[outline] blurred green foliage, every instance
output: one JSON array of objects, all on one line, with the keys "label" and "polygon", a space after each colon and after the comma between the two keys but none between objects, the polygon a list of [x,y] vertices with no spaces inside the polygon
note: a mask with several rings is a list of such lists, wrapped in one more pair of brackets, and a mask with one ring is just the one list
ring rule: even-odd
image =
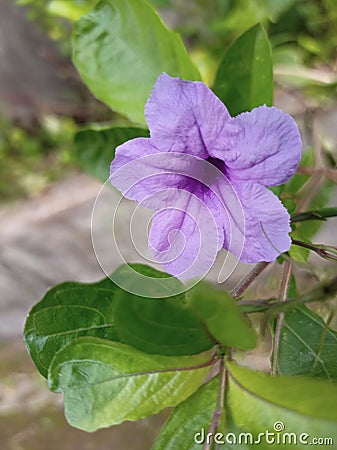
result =
[{"label": "blurred green foliage", "polygon": [[[198,68],[204,81],[209,85],[213,85],[217,68],[224,54],[234,39],[258,22],[262,23],[266,30],[271,43],[275,70],[274,79],[279,84],[304,89],[306,97],[316,97],[322,104],[336,97],[337,78],[333,70],[336,64],[337,12],[336,0],[148,0],[151,5],[159,11],[160,15],[169,27],[180,32],[188,48],[193,61]],[[43,123],[40,129],[25,129],[0,118],[0,197],[7,199],[33,194],[57,178],[74,165],[76,158],[72,142],[75,127],[71,118],[49,119],[57,121],[60,132],[49,132]],[[96,5],[99,0],[16,0],[16,4],[25,6],[28,18],[41,26],[51,39],[59,41],[61,54],[68,57],[71,53],[71,36],[74,22]],[[311,68],[317,66],[328,70],[327,77],[320,78]]]},{"label": "blurred green foliage", "polygon": [[[150,4],[160,11],[161,15],[171,28],[176,28],[188,42],[192,50],[203,49],[218,58],[222,56],[224,49],[238,36],[258,22],[262,23],[267,30],[274,48],[280,48],[286,46],[292,49],[303,62],[310,64],[317,62],[328,62],[336,57],[337,13],[335,0],[187,0],[183,2],[178,0],[149,0]],[[97,4],[98,0],[17,0],[18,4],[31,6],[29,12],[30,17],[42,21],[49,29],[51,36],[60,37],[60,23],[52,16],[57,16],[76,21],[81,15],[86,13]]]},{"label": "blurred green foliage", "polygon": [[[212,85],[217,67],[226,49],[237,37],[257,23],[263,24],[272,46],[274,63],[282,68],[278,73],[276,69],[276,82],[297,87],[305,87],[309,96],[319,96],[320,101],[336,95],[337,77],[332,75],[327,78],[317,79],[316,75],[305,69],[315,65],[334,66],[336,61],[337,11],[334,0],[183,0],[148,0],[156,8],[169,27],[179,32],[187,44],[193,60],[207,85]],[[97,4],[99,0],[16,0],[20,5],[29,5],[28,11],[29,17],[41,23],[51,38],[59,40],[63,53],[70,55],[70,37],[73,23]]]},{"label": "blurred green foliage", "polygon": [[73,136],[76,128],[72,119],[53,116],[45,116],[37,126],[26,128],[19,126],[0,116],[0,201],[8,201],[16,198],[35,195],[45,188],[52,182],[68,173],[76,166],[75,158],[73,150]]}]

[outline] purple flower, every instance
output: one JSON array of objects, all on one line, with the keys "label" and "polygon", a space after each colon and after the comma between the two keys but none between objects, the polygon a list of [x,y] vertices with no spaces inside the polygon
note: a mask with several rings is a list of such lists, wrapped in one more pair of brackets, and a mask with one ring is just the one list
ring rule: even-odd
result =
[{"label": "purple flower", "polygon": [[[149,238],[150,247],[155,257],[170,274],[194,276],[211,267],[216,254],[222,247],[234,253],[244,262],[273,261],[281,253],[288,250],[291,244],[289,214],[280,201],[267,187],[285,183],[295,172],[301,157],[301,140],[297,125],[292,117],[273,107],[262,106],[232,118],[224,105],[204,83],[185,81],[162,74],[158,79],[145,108],[145,115],[150,131],[150,138],[135,138],[117,147],[115,158],[112,163],[110,181],[126,197],[157,211],[153,217]],[[194,270],[187,271],[194,261]]]}]

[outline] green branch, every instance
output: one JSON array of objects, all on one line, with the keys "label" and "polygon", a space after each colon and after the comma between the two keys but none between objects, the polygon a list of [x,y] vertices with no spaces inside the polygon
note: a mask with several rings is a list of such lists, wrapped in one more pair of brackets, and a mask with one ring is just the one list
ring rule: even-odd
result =
[{"label": "green branch", "polygon": [[335,217],[337,216],[337,207],[333,207],[329,208],[324,208],[319,210],[315,210],[299,213],[294,213],[291,217],[291,222],[294,223],[309,220],[320,220],[324,221],[328,218]]}]

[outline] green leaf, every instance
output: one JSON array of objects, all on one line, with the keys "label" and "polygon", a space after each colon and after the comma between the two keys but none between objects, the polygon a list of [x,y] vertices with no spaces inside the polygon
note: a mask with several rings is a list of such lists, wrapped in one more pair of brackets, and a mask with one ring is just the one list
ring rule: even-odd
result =
[{"label": "green leaf", "polygon": [[306,307],[302,306],[286,314],[281,333],[278,361],[279,373],[287,375],[299,375],[303,374],[330,379],[337,379],[337,333],[329,328],[327,326],[320,316],[319,316]]},{"label": "green leaf", "polygon": [[[297,262],[301,264],[307,264],[309,256],[310,256],[310,250],[306,248],[293,244],[292,244],[289,250],[289,256]],[[291,235],[292,239],[302,240],[298,238],[300,237],[299,233],[295,232],[291,233]]]},{"label": "green leaf", "polygon": [[218,383],[218,378],[213,378],[212,380],[200,388],[192,395],[174,409],[161,431],[151,450],[195,450],[200,449],[200,445],[194,440],[194,437],[199,438],[198,433],[203,429],[207,431],[209,427],[216,404]]},{"label": "green leaf", "polygon": [[174,406],[180,403],[196,391],[202,383],[209,369],[211,358],[208,354],[184,357],[171,357],[145,354],[124,344],[111,342],[96,338],[80,338],[63,349],[55,356],[49,370],[48,379],[51,390],[64,393],[65,414],[69,423],[78,428],[88,431],[93,431],[129,420],[136,420],[156,413],[169,406]]},{"label": "green leaf", "polygon": [[84,169],[90,174],[104,182],[108,179],[110,164],[114,157],[116,147],[129,140],[138,137],[148,137],[148,133],[147,130],[139,128],[123,128],[115,127],[111,128],[98,130],[92,129],[80,131],[75,136],[75,147],[77,156]]},{"label": "green leaf", "polygon": [[217,72],[214,88],[216,94],[224,103],[233,117],[242,112],[251,110],[256,107],[264,104],[268,105],[272,105],[273,93],[273,72],[271,50],[267,36],[262,26],[259,23],[250,29],[237,39],[224,55]]},{"label": "green leaf", "polygon": [[177,278],[165,272],[163,272],[146,265],[137,263],[135,264],[125,264],[120,266],[113,274],[113,279],[118,285],[123,287],[125,291],[144,297],[155,299],[174,297],[187,290],[186,286]]},{"label": "green leaf", "polygon": [[116,308],[114,317],[118,328],[118,331],[123,341],[131,345],[148,353],[155,353],[167,355],[180,355],[195,354],[208,349],[214,346],[214,344],[204,331],[199,321],[197,321],[192,311],[177,297],[165,299],[156,299],[137,297],[137,296],[120,291],[117,300]]},{"label": "green leaf", "polygon": [[[75,283],[64,283],[51,289],[40,302],[33,307],[27,318],[24,334],[25,342],[31,357],[42,375],[46,376],[51,361],[57,351],[79,336],[93,336],[115,341],[122,341],[145,352],[169,355],[182,355],[195,354],[211,348],[214,344],[205,332],[202,325],[196,318],[191,308],[186,305],[185,296],[182,294],[166,298],[149,298],[133,295],[121,289],[108,278],[96,283],[89,284]],[[169,277],[178,284],[180,281],[164,273],[143,265],[138,264],[131,266],[139,273],[153,277]]]},{"label": "green leaf", "polygon": [[[279,376],[275,377],[259,372],[253,371],[237,366],[233,363],[228,363],[229,373],[228,403],[233,420],[245,431],[253,434],[256,437],[267,430],[276,434],[273,425],[277,422],[282,422],[285,428],[284,432],[279,434],[281,439],[286,438],[285,433],[296,433],[297,437],[304,432],[309,435],[307,440],[308,444],[316,437],[331,437],[336,443],[337,437],[337,411],[336,407],[337,389],[337,383],[303,377]],[[298,440],[297,445],[286,444],[285,448],[308,448],[308,445],[302,444]],[[262,438],[261,448],[267,442]]]},{"label": "green leaf", "polygon": [[255,338],[247,318],[240,313],[240,309],[233,299],[227,292],[215,290],[210,284],[202,283],[190,291],[191,299],[191,305],[200,321],[204,323],[210,335],[214,337],[217,341],[226,346],[239,348],[244,350],[255,348]]},{"label": "green leaf", "polygon": [[98,0],[51,0],[47,6],[47,11],[51,14],[63,17],[68,19],[74,21],[78,20],[81,16],[89,12],[97,4]]},{"label": "green leaf", "polygon": [[43,376],[47,376],[48,368],[52,359],[57,351],[78,336],[94,336],[112,340],[120,340],[119,335],[113,320],[113,312],[115,304],[114,296],[117,288],[108,278],[98,283],[86,284],[69,282],[60,284],[48,291],[44,298],[32,308],[27,318],[24,333],[25,344],[37,368]]},{"label": "green leaf", "polygon": [[126,116],[132,121],[145,125],[144,114],[144,106],[157,78],[163,71],[170,75],[192,80],[200,79],[200,75],[190,59],[179,35],[167,29],[161,20],[149,4],[143,0],[104,0],[99,2],[95,9],[78,21],[75,30],[73,44],[73,57],[75,65],[84,81],[94,94],[114,110]]},{"label": "green leaf", "polygon": [[[123,341],[134,347],[146,352],[168,355],[184,355],[200,353],[213,347],[214,343],[205,330],[202,321],[198,320],[191,306],[187,301],[184,293],[172,296],[172,292],[182,292],[184,286],[177,278],[143,264],[134,264],[130,266],[139,274],[145,276],[141,278],[131,274],[127,265],[121,266],[114,274],[114,279],[124,282],[126,277],[128,282],[127,287],[132,291],[135,283],[139,290],[141,283],[146,283],[148,297],[140,297],[124,290],[119,290],[116,296],[116,308],[114,314],[114,320]],[[162,298],[156,298],[163,293],[170,297]],[[155,282],[152,286],[151,277]]]}]

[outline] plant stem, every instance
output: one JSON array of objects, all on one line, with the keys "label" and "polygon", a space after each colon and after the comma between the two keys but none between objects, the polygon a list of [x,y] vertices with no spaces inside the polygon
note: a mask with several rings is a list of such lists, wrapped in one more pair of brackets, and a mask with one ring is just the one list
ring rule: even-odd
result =
[{"label": "plant stem", "polygon": [[336,276],[327,283],[323,283],[311,290],[306,294],[304,294],[297,298],[292,299],[288,299],[282,303],[275,303],[271,305],[268,311],[268,321],[271,316],[280,312],[290,310],[302,304],[311,302],[316,301],[322,301],[326,300],[331,297],[337,293],[337,276]]},{"label": "plant stem", "polygon": [[323,208],[319,210],[318,209],[300,213],[294,213],[291,217],[291,222],[294,223],[302,221],[311,220],[326,220],[326,218],[336,217],[337,215],[337,207],[333,207],[329,208]]},{"label": "plant stem", "polygon": [[297,240],[296,239],[292,239],[292,243],[315,252],[316,253],[321,257],[330,261],[337,262],[337,253],[336,248],[331,246],[327,246],[323,244],[314,244]]},{"label": "plant stem", "polygon": [[[225,397],[227,388],[228,380],[228,372],[225,366],[224,361],[222,358],[220,362],[219,375],[219,382],[218,389],[217,402],[216,407],[213,413],[212,419],[209,427],[207,437],[211,432],[211,436],[214,436],[218,428],[221,416],[223,414],[225,406]],[[210,450],[212,447],[212,438],[206,440],[203,450]]]},{"label": "plant stem", "polygon": [[267,311],[267,320],[264,321],[264,325],[268,322],[273,315],[294,309],[294,308],[303,304],[315,301],[324,301],[331,297],[337,293],[337,276],[326,283],[322,283],[307,293],[295,298],[288,298],[284,301],[280,303],[275,301],[276,299],[272,297],[267,299],[247,300],[241,300],[236,303],[242,308],[242,312],[245,313],[262,312]]},{"label": "plant stem", "polygon": [[233,298],[239,298],[244,292],[253,282],[257,277],[270,263],[268,262],[259,262],[259,263],[255,265],[251,271],[243,278],[238,282],[236,286],[232,289],[231,294]]},{"label": "plant stem", "polygon": [[[278,371],[278,359],[281,331],[283,326],[284,318],[284,312],[281,312],[278,317],[276,322],[274,338],[273,340],[272,367],[271,374],[276,375]],[[280,289],[279,302],[283,302],[286,300],[287,294],[292,272],[292,261],[286,261],[284,267],[282,280]]]},{"label": "plant stem", "polygon": [[275,303],[276,299],[276,298],[271,297],[273,298],[264,299],[248,300],[241,300],[236,303],[241,307],[241,311],[244,313],[248,313],[261,312],[265,311],[269,309],[271,305]]}]

